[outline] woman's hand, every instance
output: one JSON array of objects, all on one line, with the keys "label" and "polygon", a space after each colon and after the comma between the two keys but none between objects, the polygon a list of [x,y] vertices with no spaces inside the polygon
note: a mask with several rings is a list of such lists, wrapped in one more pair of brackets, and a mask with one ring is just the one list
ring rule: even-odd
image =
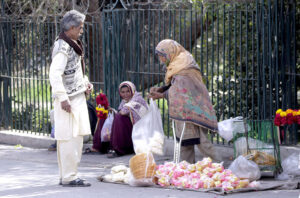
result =
[{"label": "woman's hand", "polygon": [[125,116],[129,116],[129,112],[125,112],[121,110],[121,111],[118,112],[119,114]]},{"label": "woman's hand", "polygon": [[148,98],[152,98],[154,100],[162,98],[164,98],[164,94],[159,92],[151,92],[153,93],[150,92],[148,96]]},{"label": "woman's hand", "polygon": [[150,95],[153,93],[158,92],[159,88],[160,87],[151,87],[150,90]]},{"label": "woman's hand", "polygon": [[108,105],[107,111],[108,109],[109,113],[114,113],[114,114],[119,112],[117,111],[113,108],[109,106]]},{"label": "woman's hand", "polygon": [[148,97],[148,98],[152,98],[154,100],[159,99],[164,97],[164,94],[162,92],[162,88],[160,87],[151,87],[150,90]]},{"label": "woman's hand", "polygon": [[114,110],[114,109],[109,106],[108,107],[107,109],[110,113],[115,111]]},{"label": "woman's hand", "polygon": [[150,94],[154,92],[156,92],[163,93],[164,91],[163,87],[151,87],[150,90]]}]

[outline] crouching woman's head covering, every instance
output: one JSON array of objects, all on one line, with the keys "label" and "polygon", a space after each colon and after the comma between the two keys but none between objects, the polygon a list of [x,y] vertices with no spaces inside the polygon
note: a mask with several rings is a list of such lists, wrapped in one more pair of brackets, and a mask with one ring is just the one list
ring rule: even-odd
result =
[{"label": "crouching woman's head covering", "polygon": [[136,91],[136,87],[135,86],[132,82],[128,81],[123,81],[119,86],[119,94],[120,92],[122,87],[127,86],[131,92],[132,96],[132,98],[128,101],[127,101],[123,99],[122,100],[119,106],[118,110],[123,113],[126,114],[128,113],[130,117],[132,123],[134,124],[138,121],[146,114],[148,110],[148,106],[146,102],[140,93]]}]

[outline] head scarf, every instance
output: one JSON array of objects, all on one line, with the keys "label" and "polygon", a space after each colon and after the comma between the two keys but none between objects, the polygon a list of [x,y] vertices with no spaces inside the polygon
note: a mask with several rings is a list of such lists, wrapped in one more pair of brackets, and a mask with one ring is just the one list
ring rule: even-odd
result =
[{"label": "head scarf", "polygon": [[131,92],[132,94],[132,98],[128,101],[122,99],[121,103],[119,106],[119,111],[127,112],[129,109],[129,114],[132,122],[133,124],[137,122],[140,118],[146,114],[148,110],[148,106],[146,102],[140,93],[137,92],[136,89],[135,85],[132,82],[128,81],[123,81],[119,86],[119,94],[121,91],[121,89],[123,86],[127,86]]},{"label": "head scarf", "polygon": [[213,131],[217,131],[217,119],[206,87],[202,80],[202,77],[198,66],[192,55],[179,44],[175,41],[167,38],[159,43],[156,48],[156,53],[161,56],[164,56],[168,60],[167,71],[165,77],[165,83],[168,85],[172,84],[168,90],[169,114],[172,119],[190,122],[209,129]]},{"label": "head scarf", "polygon": [[[121,94],[121,88],[125,86],[128,87],[132,95],[133,96],[134,96],[136,92],[136,88],[134,84],[132,82],[128,81],[126,81],[122,82],[119,86],[119,93],[121,96],[120,92]],[[122,100],[124,100],[123,97]],[[125,100],[124,102],[126,102]]]},{"label": "head scarf", "polygon": [[170,84],[172,77],[176,74],[184,69],[186,69],[192,67],[196,69],[199,69],[197,64],[194,59],[193,56],[178,43],[176,41],[169,39],[165,39],[160,42],[155,49],[157,54],[164,57],[168,60],[169,64],[167,65],[165,78],[165,82],[166,84]]}]

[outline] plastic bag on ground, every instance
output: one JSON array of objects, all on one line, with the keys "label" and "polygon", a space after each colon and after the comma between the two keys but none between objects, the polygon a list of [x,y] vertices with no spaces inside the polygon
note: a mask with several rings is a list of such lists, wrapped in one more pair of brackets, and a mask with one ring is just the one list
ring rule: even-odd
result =
[{"label": "plastic bag on ground", "polygon": [[266,152],[265,152],[258,150],[250,150],[249,152],[244,154],[243,156],[244,156],[249,160],[254,161],[257,165],[270,166],[276,165],[276,160],[273,154],[269,154]]},{"label": "plastic bag on ground", "polygon": [[300,176],[300,153],[297,152],[292,154],[284,160],[283,161],[281,165],[282,165],[283,173],[287,174],[288,175],[293,177],[296,176]]},{"label": "plastic bag on ground", "polygon": [[101,130],[101,142],[109,142],[110,140],[111,130],[114,118],[114,114],[113,113],[109,113],[108,116],[105,121]]},{"label": "plastic bag on ground", "polygon": [[129,174],[128,184],[131,186],[144,187],[152,186],[154,185],[153,180],[153,178],[149,178],[135,179],[131,172]]},{"label": "plastic bag on ground", "polygon": [[293,178],[293,177],[289,175],[284,172],[283,172],[275,177],[277,178],[275,179],[280,180],[288,180]]},{"label": "plastic bag on ground", "polygon": [[158,108],[156,103],[151,99],[150,101],[149,110],[138,122],[134,124],[132,132],[132,139],[134,147],[135,154],[151,152],[159,155],[163,155],[164,139],[164,134],[161,116],[160,111]]},{"label": "plastic bag on ground", "polygon": [[241,179],[249,179],[250,181],[254,181],[260,179],[261,175],[261,174],[260,170],[258,166],[255,162],[248,160],[243,156],[240,156],[234,160],[229,167],[229,168],[235,175]]},{"label": "plastic bag on ground", "polygon": [[[274,151],[274,147],[272,144],[268,144],[263,142],[259,140],[258,140],[248,137],[248,141],[249,149],[251,150],[255,150],[259,149],[262,152],[264,152],[270,155],[273,155]],[[234,146],[236,150],[236,156],[243,155],[247,153],[247,142],[246,137],[241,137],[234,141]]]}]

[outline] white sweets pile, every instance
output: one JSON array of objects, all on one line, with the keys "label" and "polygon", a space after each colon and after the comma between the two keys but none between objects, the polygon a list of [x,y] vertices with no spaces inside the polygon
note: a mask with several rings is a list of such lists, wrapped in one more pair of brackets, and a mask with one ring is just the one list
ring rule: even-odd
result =
[{"label": "white sweets pile", "polygon": [[111,173],[104,176],[104,180],[108,181],[109,182],[123,182],[128,184],[130,172],[130,169],[124,165],[118,165],[111,168]]},{"label": "white sweets pile", "polygon": [[160,132],[156,132],[155,130],[153,137],[150,138],[149,143],[150,150],[151,152],[159,155],[163,155],[163,149],[164,141],[164,137]]},{"label": "white sweets pile", "polygon": [[146,145],[144,140],[137,140],[134,142],[135,146],[135,152],[136,154],[143,153],[148,153],[149,151],[155,154],[162,155],[163,155],[164,137],[164,135],[157,131],[154,131],[154,135],[148,139],[148,145],[147,143]]}]

